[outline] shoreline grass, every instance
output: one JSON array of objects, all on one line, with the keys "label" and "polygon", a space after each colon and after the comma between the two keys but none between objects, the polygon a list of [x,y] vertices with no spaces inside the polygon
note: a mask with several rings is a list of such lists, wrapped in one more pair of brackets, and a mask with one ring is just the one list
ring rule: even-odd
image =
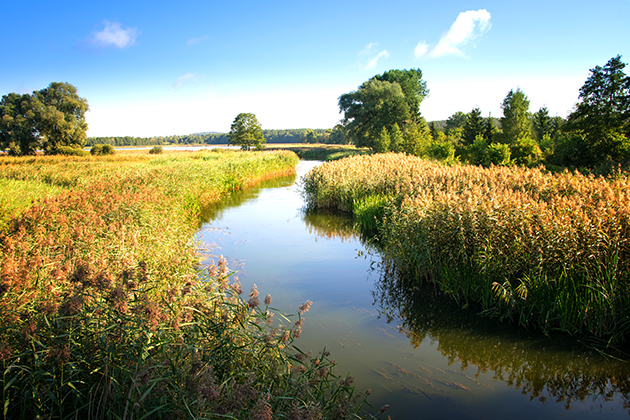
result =
[{"label": "shoreline grass", "polygon": [[490,167],[483,168],[467,165],[447,166],[398,153],[355,157],[325,164],[311,171],[304,179],[304,193],[311,206],[353,212],[360,223],[376,232],[376,240],[387,258],[391,259],[401,271],[421,281],[431,281],[462,306],[473,306],[486,315],[513,320],[524,326],[545,331],[560,330],[571,334],[593,336],[612,344],[623,343],[630,332],[630,302],[627,298],[630,288],[630,181],[624,173],[608,179],[569,173],[549,174],[540,169]]},{"label": "shoreline grass", "polygon": [[[0,158],[0,180],[24,186],[43,185],[32,201],[18,204],[5,214],[0,232],[0,355],[3,419],[41,418],[209,418],[358,418],[365,396],[355,391],[350,379],[335,377],[327,351],[315,356],[301,353],[293,342],[299,336],[308,301],[294,315],[286,316],[272,309],[269,295],[261,304],[256,288],[244,299],[236,276],[220,261],[206,268],[199,267],[198,247],[192,238],[203,210],[232,191],[245,188],[262,180],[294,173],[298,158],[291,152],[205,152],[119,153],[112,156]],[[9,192],[2,190],[1,197],[10,200]]]}]

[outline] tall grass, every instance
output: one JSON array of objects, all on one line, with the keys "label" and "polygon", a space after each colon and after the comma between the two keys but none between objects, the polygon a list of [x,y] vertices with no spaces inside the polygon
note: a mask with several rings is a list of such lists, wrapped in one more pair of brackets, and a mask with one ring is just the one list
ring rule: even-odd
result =
[{"label": "tall grass", "polygon": [[301,419],[326,417],[357,418],[363,396],[356,393],[348,378],[338,378],[330,371],[334,364],[325,352],[315,356],[302,354],[292,343],[300,334],[306,303],[291,317],[273,311],[270,296],[261,304],[255,289],[243,300],[238,280],[220,260],[214,267],[200,268],[197,244],[191,240],[203,209],[230,192],[271,177],[294,173],[297,157],[291,153],[237,153],[199,152],[162,154],[120,153],[113,156],[12,158],[0,159],[0,178],[5,182],[44,185],[40,198],[6,214],[0,236],[0,365],[2,369],[2,419],[34,418],[246,418],[259,419],[286,418]]},{"label": "tall grass", "polygon": [[375,197],[382,203],[381,211],[371,210],[378,217],[369,222],[376,225],[378,240],[386,255],[403,271],[419,279],[433,281],[447,294],[465,306],[473,304],[489,315],[517,320],[520,324],[549,330],[558,329],[574,334],[588,334],[613,342],[623,341],[630,331],[630,301],[626,298],[630,288],[630,180],[624,174],[608,179],[566,172],[553,175],[538,169],[491,167],[486,168],[464,165],[450,167],[404,155],[387,154],[351,158],[325,164],[309,173],[305,179],[303,188],[310,205],[349,211],[362,207]]}]

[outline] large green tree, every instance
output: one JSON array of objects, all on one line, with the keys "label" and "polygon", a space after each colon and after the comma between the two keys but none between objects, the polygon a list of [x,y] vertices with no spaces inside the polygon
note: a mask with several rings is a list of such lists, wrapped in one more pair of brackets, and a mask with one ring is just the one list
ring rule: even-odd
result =
[{"label": "large green tree", "polygon": [[400,127],[412,119],[407,102],[400,84],[371,79],[360,86],[358,90],[342,95],[339,99],[339,106],[344,115],[343,122],[347,129],[347,133],[357,147],[374,147],[374,142],[381,133],[383,128],[396,124]]},{"label": "large green tree", "polygon": [[343,123],[347,129],[347,134],[357,146],[373,148],[383,132],[383,128],[389,129],[395,124],[404,130],[407,123],[419,123],[421,119],[419,108],[422,101],[428,92],[426,84],[422,79],[422,73],[418,68],[409,70],[391,70],[381,75],[375,76],[365,82],[355,91],[341,95],[339,99],[340,112],[344,113]]},{"label": "large green tree", "polygon": [[82,148],[86,141],[87,124],[85,120],[85,113],[89,108],[87,100],[79,96],[76,87],[68,83],[53,82],[47,88],[28,94],[19,95],[14,93],[4,95],[0,104],[0,148],[14,155],[25,155],[34,154],[38,149],[42,149],[49,154],[57,153],[60,147],[65,146],[77,148]]},{"label": "large green tree", "polygon": [[34,92],[32,97],[33,103],[37,108],[40,120],[38,128],[42,139],[42,147],[46,153],[55,153],[61,146],[68,146],[76,148],[82,148],[86,141],[87,124],[85,120],[85,113],[89,108],[87,100],[79,96],[76,87],[68,83],[53,82],[45,89]]},{"label": "large green tree", "polygon": [[257,150],[262,150],[265,140],[261,126],[256,117],[253,113],[239,113],[231,125],[230,131],[228,134],[228,144],[240,146],[244,150],[249,150],[254,147]]},{"label": "large green tree", "polygon": [[580,90],[579,100],[573,112],[569,115],[565,130],[581,135],[584,140],[584,145],[587,149],[585,154],[591,156],[591,161],[589,166],[598,164],[606,160],[620,161],[630,158],[630,78],[623,70],[626,64],[621,61],[621,56],[617,55],[609,60],[604,67],[597,66],[590,70],[591,74]]}]

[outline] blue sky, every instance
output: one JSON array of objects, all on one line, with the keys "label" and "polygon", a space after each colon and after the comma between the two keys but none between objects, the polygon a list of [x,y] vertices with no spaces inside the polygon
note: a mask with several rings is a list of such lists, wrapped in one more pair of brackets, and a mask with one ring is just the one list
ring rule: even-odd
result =
[{"label": "blue sky", "polygon": [[429,120],[445,119],[457,111],[467,112],[478,106],[484,115],[502,116],[500,105],[509,90],[519,88],[528,96],[532,113],[546,105],[552,115],[567,116],[578,98],[579,90],[593,68],[620,54],[624,63],[630,63],[630,0],[576,1],[377,1],[186,1],[172,2],[127,0],[96,2],[24,0],[3,5],[3,22],[0,28],[4,56],[0,68],[0,94],[32,92],[46,87],[52,81],[72,83],[91,106],[86,116],[89,136],[129,135],[142,136],[185,134],[204,131],[227,131],[238,112],[255,112],[263,128],[332,128],[339,120],[337,97],[356,89],[365,80],[391,69],[421,68],[431,94],[421,105],[421,113]]}]

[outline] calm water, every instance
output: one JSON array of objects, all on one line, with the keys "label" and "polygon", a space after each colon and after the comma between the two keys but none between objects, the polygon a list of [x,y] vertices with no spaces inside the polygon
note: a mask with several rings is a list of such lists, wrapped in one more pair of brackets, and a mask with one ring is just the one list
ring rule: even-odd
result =
[{"label": "calm water", "polygon": [[317,352],[325,347],[338,362],[336,374],[352,374],[360,390],[372,389],[370,401],[376,408],[389,403],[392,419],[440,418],[469,419],[509,418],[513,419],[600,418],[628,418],[630,411],[630,364],[600,354],[503,326],[459,310],[428,288],[418,288],[388,274],[375,253],[369,251],[353,233],[351,220],[339,215],[307,214],[295,180],[319,162],[303,162],[298,165],[298,177],[283,178],[234,195],[220,206],[209,210],[198,235],[215,259],[222,254],[238,275],[245,291],[256,283],[261,295],[272,294],[274,307],[292,314],[303,301],[310,300],[314,303],[306,316],[302,337],[296,341],[300,348]]}]

